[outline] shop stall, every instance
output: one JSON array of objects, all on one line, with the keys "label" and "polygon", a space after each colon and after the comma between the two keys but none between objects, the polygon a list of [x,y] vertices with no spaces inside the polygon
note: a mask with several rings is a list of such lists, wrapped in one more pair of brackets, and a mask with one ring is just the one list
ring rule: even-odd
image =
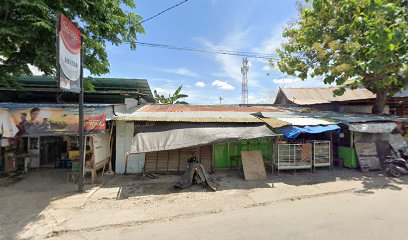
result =
[{"label": "shop stall", "polygon": [[277,148],[275,166],[278,171],[285,170],[310,169],[311,171],[319,167],[327,167],[331,168],[333,165],[333,132],[337,132],[340,128],[337,124],[331,124],[323,126],[319,125],[315,126],[288,126],[277,130],[286,138],[283,140],[277,142]]},{"label": "shop stall", "polygon": [[[12,124],[18,131],[14,138],[10,138],[8,146],[4,148],[4,155],[5,165],[4,172],[8,174],[19,171],[27,171],[34,168],[61,168],[70,169],[78,171],[77,165],[79,164],[78,109],[76,105],[66,104],[2,104],[7,106],[7,112],[9,113]],[[112,114],[112,106],[103,104],[85,105],[85,114],[84,127],[86,139],[86,147],[87,151],[85,165],[85,172],[91,172],[93,183],[96,179],[96,171],[104,167],[109,161],[111,154],[111,150],[110,146],[111,138],[109,127]]]},{"label": "shop stall", "polygon": [[387,156],[389,156],[396,152],[408,147],[398,127],[396,122],[388,121],[367,122],[353,122],[347,123],[342,126],[342,132],[344,133],[341,139],[339,150],[339,155],[344,161],[345,167],[354,168],[360,167],[363,172],[373,170],[381,170],[383,163]]},{"label": "shop stall", "polygon": [[[125,171],[126,173],[129,155],[136,154],[145,153],[145,159],[144,172],[177,172],[184,171],[187,165],[187,158],[191,155],[197,157],[200,161],[210,172],[217,168],[229,168],[241,166],[241,151],[264,148],[269,152],[270,148],[265,148],[264,143],[261,147],[259,139],[265,138],[269,140],[264,142],[272,146],[270,138],[276,135],[263,124],[259,121],[254,123],[214,123],[176,122],[151,122],[135,123],[135,132],[130,149],[125,160]],[[270,160],[271,153],[264,153]]]}]

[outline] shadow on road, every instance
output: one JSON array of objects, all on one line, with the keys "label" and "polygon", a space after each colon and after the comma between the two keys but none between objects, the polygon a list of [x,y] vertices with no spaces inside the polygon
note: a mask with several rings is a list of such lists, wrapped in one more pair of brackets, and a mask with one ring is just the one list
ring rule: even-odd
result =
[{"label": "shadow on road", "polygon": [[287,173],[282,173],[282,172],[278,175],[271,176],[274,182],[282,182],[289,185],[299,186],[306,185],[311,185],[325,183],[329,182],[344,181],[360,181],[364,188],[357,191],[362,192],[369,193],[376,189],[380,189],[401,190],[401,187],[397,185],[408,185],[408,176],[404,176],[400,178],[394,178],[386,176],[383,172],[379,171],[364,173],[357,170],[349,169],[337,169],[331,170],[323,169],[319,169],[314,173],[310,173],[310,171],[302,171]]},{"label": "shadow on road", "polygon": [[[42,213],[53,201],[77,195],[77,185],[75,184],[66,182],[68,170],[64,169],[41,169],[39,170],[34,170],[28,173],[19,175],[1,180],[0,185],[0,239],[20,239],[19,234],[31,230],[27,228],[30,223],[42,218]],[[87,184],[86,188],[92,187]]]},{"label": "shadow on road", "polygon": [[[0,184],[0,239],[18,239],[20,234],[31,231],[30,224],[44,218],[44,210],[52,206],[55,200],[61,200],[70,206],[72,199],[78,196],[76,184],[66,182],[67,171],[60,169],[44,169],[11,178],[5,183]],[[401,186],[408,185],[408,175],[398,179],[386,177],[380,172],[362,173],[356,170],[342,169],[329,170],[320,169],[313,173],[299,171],[295,174],[281,172],[279,175],[268,174],[267,180],[255,181],[245,181],[242,172],[236,171],[220,171],[211,175],[212,179],[218,186],[218,191],[235,190],[269,189],[274,187],[274,184],[285,184],[291,186],[303,186],[342,181],[347,185],[347,181],[354,182],[361,182],[362,188],[356,190],[356,193],[373,193],[377,189],[388,189],[396,191],[402,190]],[[101,194],[100,198],[93,198],[97,200],[106,198],[104,194],[108,193],[118,200],[148,196],[155,196],[154,201],[165,199],[167,195],[177,193],[195,193],[206,192],[214,194],[201,185],[194,185],[187,189],[181,190],[173,188],[173,184],[179,180],[180,175],[162,174],[156,174],[154,179],[138,174],[129,174],[127,175],[118,175],[111,177],[105,177],[105,182],[95,194]],[[234,195],[225,195],[225,200],[230,196]],[[92,188],[91,184],[85,187]]]}]

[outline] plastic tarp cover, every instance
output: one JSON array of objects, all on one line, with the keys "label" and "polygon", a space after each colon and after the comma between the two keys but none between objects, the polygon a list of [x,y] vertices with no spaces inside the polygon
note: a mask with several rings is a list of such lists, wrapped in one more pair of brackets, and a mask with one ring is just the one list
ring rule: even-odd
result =
[{"label": "plastic tarp cover", "polygon": [[303,133],[316,134],[340,129],[341,128],[337,125],[333,124],[334,125],[320,126],[310,126],[300,127],[292,126],[288,128],[286,128],[281,131],[284,136],[288,138],[295,138],[301,134]]},{"label": "plastic tarp cover", "polygon": [[240,123],[196,123],[166,122],[154,123],[149,122],[145,123],[135,123],[135,133],[129,153],[142,153],[169,150],[210,144],[229,141],[251,139],[275,136],[275,134],[263,124],[253,123],[248,123],[244,124]]},{"label": "plastic tarp cover", "polygon": [[380,123],[376,122],[378,123],[354,123],[348,124],[350,132],[351,131],[367,133],[391,133],[397,126],[398,125],[394,122],[386,122]]}]

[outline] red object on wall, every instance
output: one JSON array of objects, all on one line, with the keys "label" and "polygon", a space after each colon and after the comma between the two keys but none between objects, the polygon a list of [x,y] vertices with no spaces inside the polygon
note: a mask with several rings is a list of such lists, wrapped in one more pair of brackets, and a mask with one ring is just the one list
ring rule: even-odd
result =
[{"label": "red object on wall", "polygon": [[92,116],[84,120],[84,131],[94,131],[105,130],[106,128],[106,114],[102,114],[97,116]]}]

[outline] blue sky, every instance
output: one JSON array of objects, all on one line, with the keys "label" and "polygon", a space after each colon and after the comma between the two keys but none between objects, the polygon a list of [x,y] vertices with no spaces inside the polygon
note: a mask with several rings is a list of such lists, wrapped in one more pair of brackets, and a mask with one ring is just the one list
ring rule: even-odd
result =
[{"label": "blue sky", "polygon": [[[138,36],[139,41],[144,42],[209,49],[256,52],[271,54],[283,40],[281,36],[282,30],[288,21],[296,15],[296,5],[294,0],[258,0],[254,1],[242,0],[191,0],[143,24],[147,34]],[[144,78],[148,80],[152,90],[156,89],[159,93],[167,95],[175,91],[179,85],[183,85],[183,92],[189,95],[186,101],[193,104],[219,104],[219,96],[224,99],[222,104],[237,104],[241,102],[241,73],[242,57],[171,50],[139,46],[136,51],[131,51],[128,45],[116,46],[106,46],[111,67],[109,73],[104,77],[137,78]],[[317,80],[308,80],[303,82],[298,79],[288,77],[268,65],[267,61],[262,59],[249,59],[250,65],[248,76],[249,103],[272,103],[277,92],[279,86],[292,87],[309,87],[324,86]],[[182,0],[135,0],[136,6],[134,11],[145,19],[181,1]]]}]

